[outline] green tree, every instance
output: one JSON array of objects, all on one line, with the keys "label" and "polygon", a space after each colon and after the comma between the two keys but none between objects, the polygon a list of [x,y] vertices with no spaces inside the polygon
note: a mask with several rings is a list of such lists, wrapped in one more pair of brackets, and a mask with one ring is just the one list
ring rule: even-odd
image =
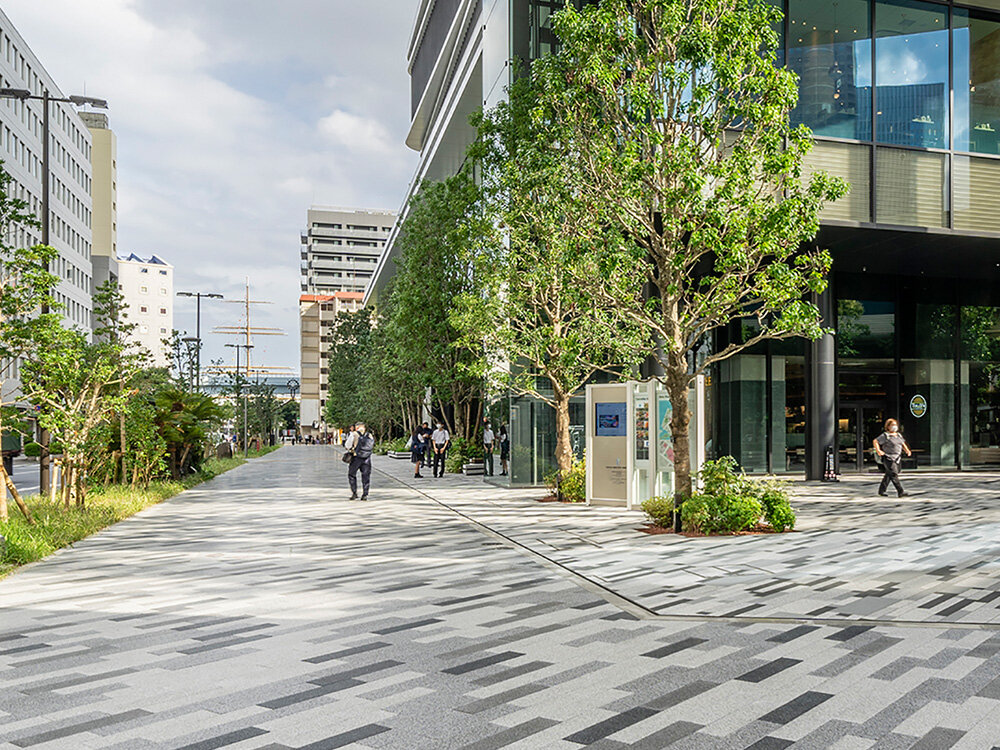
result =
[{"label": "green tree", "polygon": [[206,456],[206,448],[214,431],[218,429],[226,415],[226,410],[213,398],[207,395],[191,391],[178,384],[168,384],[158,390],[153,398],[155,413],[154,419],[159,433],[165,443],[169,470],[172,477],[178,479],[199,469]]},{"label": "green tree", "polygon": [[[486,225],[487,220],[481,209],[479,188],[469,168],[441,182],[425,182],[411,200],[396,242],[401,255],[391,294],[391,309],[384,319],[391,332],[398,364],[417,381],[433,389],[433,396],[452,433],[467,439],[474,439],[479,426],[482,390],[482,381],[473,374],[473,363],[481,345],[471,348],[465,345],[449,314],[456,298],[475,289],[468,249],[478,244],[490,229]],[[447,419],[449,404],[454,418]]]},{"label": "green tree", "polygon": [[560,122],[531,116],[537,104],[532,81],[523,77],[510,86],[508,102],[473,118],[479,137],[471,153],[481,167],[483,206],[491,222],[478,224],[481,228],[501,227],[505,232],[491,232],[469,249],[476,287],[458,296],[452,320],[463,332],[462,343],[471,351],[481,351],[473,371],[492,384],[494,392],[513,391],[539,399],[554,408],[556,427],[556,464],[562,476],[573,467],[569,402],[599,370],[620,372],[638,364],[637,353],[647,345],[644,330],[592,291],[591,280],[601,274],[595,249],[606,243],[607,226],[595,216],[575,186],[576,176],[567,146],[572,142],[560,131]]},{"label": "green tree", "polygon": [[[656,359],[673,406],[671,426],[675,450],[675,488],[678,506],[691,492],[688,391],[696,376],[717,363],[765,340],[801,336],[816,338],[824,333],[819,312],[806,295],[825,291],[830,254],[805,244],[817,233],[820,206],[843,195],[847,185],[820,173],[804,184],[800,169],[812,142],[807,127],[790,127],[789,114],[797,100],[797,76],[775,64],[778,38],[773,28],[781,14],[764,0],[605,0],[579,11],[569,5],[554,16],[553,26],[562,46],[555,55],[536,61],[531,72],[541,93],[535,116],[559,122],[578,177],[578,188],[597,219],[607,222],[619,238],[599,254],[602,273],[593,291],[656,337],[645,353]],[[755,335],[697,358],[693,355],[712,332],[749,314],[760,323]]]},{"label": "green tree", "polygon": [[[48,339],[58,324],[59,317],[55,312],[41,313],[46,307],[51,311],[59,308],[52,294],[60,279],[46,269],[58,255],[53,248],[40,245],[21,247],[19,241],[39,226],[26,201],[11,196],[9,187],[12,179],[0,163],[0,434],[15,429],[20,420],[14,405],[22,401],[16,373],[21,365],[35,356],[41,343]],[[10,477],[0,461],[0,521],[8,519],[7,495],[8,489],[22,513],[31,523],[31,515]]]},{"label": "green tree", "polygon": [[335,317],[329,330],[331,341],[327,356],[328,382],[325,415],[328,424],[344,427],[360,419],[366,419],[363,397],[364,383],[367,376],[372,328],[371,313],[366,307],[355,312],[341,311]]}]

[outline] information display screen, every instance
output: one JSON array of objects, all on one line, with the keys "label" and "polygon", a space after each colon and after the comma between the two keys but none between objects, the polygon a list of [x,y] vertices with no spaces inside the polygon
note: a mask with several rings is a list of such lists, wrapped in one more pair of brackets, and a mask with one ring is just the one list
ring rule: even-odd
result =
[{"label": "information display screen", "polygon": [[623,437],[627,435],[626,411],[626,402],[597,402],[595,406],[595,435],[599,437]]}]

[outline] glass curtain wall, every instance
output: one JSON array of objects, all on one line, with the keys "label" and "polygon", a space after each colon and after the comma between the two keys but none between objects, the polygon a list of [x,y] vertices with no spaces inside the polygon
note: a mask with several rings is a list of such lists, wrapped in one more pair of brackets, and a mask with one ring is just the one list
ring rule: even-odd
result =
[{"label": "glass curtain wall", "polygon": [[994,188],[1000,176],[1000,22],[1000,13],[920,0],[786,0],[785,48],[779,56],[800,78],[799,102],[792,114],[792,123],[810,126],[818,143],[805,162],[805,174],[821,169],[850,180],[850,194],[824,209],[824,217],[902,226],[941,227],[976,232],[1000,232],[1000,192]]},{"label": "glass curtain wall", "polygon": [[971,468],[1000,468],[1000,307],[986,306],[967,306],[961,308],[960,365],[962,437],[960,447],[963,466]]}]

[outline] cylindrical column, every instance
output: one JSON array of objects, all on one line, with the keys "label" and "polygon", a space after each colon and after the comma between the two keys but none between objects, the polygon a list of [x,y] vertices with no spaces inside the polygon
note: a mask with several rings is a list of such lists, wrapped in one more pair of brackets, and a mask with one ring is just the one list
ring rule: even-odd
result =
[{"label": "cylindrical column", "polygon": [[[837,393],[836,370],[836,340],[833,334],[824,334],[820,339],[810,342],[808,375],[809,383],[806,417],[808,442],[806,480],[820,480],[824,478],[826,454],[828,447],[837,452],[837,432],[836,409]],[[814,296],[814,303],[819,307],[824,327],[834,326],[833,292],[829,287],[824,293]]]}]

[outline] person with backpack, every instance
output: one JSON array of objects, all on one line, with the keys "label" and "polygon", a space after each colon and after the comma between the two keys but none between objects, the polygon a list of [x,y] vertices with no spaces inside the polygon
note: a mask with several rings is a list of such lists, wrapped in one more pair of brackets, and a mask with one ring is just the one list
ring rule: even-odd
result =
[{"label": "person with backpack", "polygon": [[905,440],[899,433],[899,423],[894,419],[888,419],[885,424],[883,433],[873,440],[873,447],[882,466],[883,476],[878,492],[879,496],[886,496],[889,483],[891,482],[895,488],[899,497],[904,497],[908,495],[904,490],[899,480],[902,454],[911,455],[911,450]]},{"label": "person with backpack", "polygon": [[348,476],[351,493],[350,500],[357,500],[357,473],[361,472],[362,488],[361,501],[368,501],[372,463],[371,458],[375,443],[374,437],[366,432],[366,425],[359,421],[345,442],[345,448],[352,456],[348,469]]}]

